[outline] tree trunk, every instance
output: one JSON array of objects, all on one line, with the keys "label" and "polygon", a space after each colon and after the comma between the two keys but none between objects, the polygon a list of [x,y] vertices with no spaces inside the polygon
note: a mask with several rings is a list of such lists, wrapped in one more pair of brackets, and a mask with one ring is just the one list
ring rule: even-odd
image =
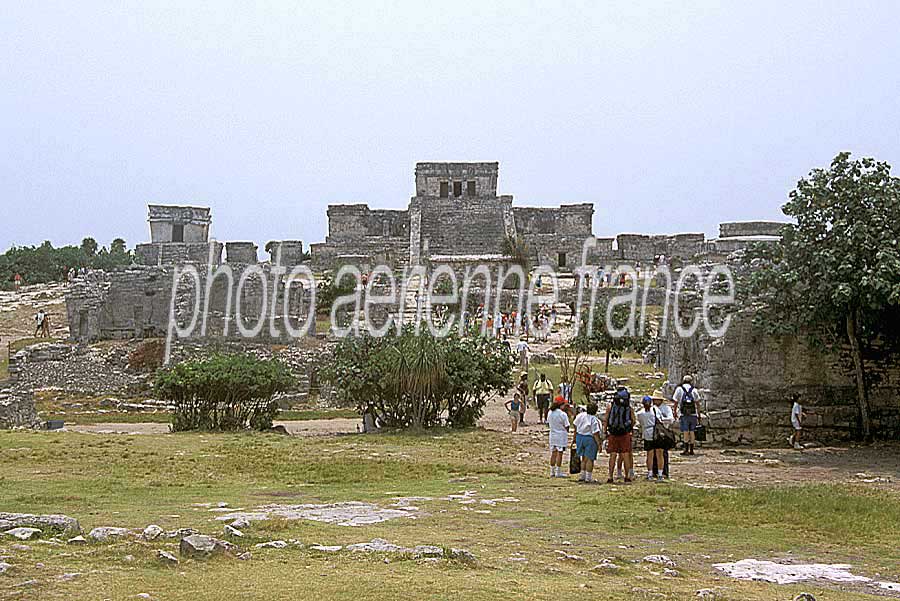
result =
[{"label": "tree trunk", "polygon": [[608,376],[609,373],[610,355],[610,350],[606,348],[605,367],[605,372]]},{"label": "tree trunk", "polygon": [[865,379],[865,372],[858,330],[858,312],[855,308],[849,312],[846,319],[847,334],[850,344],[854,365],[857,387],[857,393],[863,439],[867,442],[872,441],[872,436],[867,389]]}]

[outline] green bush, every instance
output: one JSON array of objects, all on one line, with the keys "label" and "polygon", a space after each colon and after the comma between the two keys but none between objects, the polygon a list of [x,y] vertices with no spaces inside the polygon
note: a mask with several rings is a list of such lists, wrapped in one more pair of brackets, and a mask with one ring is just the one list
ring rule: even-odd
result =
[{"label": "green bush", "polygon": [[271,428],[278,404],[272,399],[276,393],[289,389],[294,379],[285,365],[276,360],[264,360],[248,354],[216,354],[201,360],[186,361],[157,374],[155,385],[156,394],[162,399],[174,404],[175,408],[172,421],[172,431],[208,430],[219,431],[231,431],[247,429],[264,430]]},{"label": "green bush", "polygon": [[319,375],[336,390],[339,399],[363,413],[371,411],[383,426],[401,428],[426,428],[441,425],[464,428],[475,426],[490,396],[509,391],[514,360],[506,348],[498,341],[481,337],[463,338],[453,335],[438,339],[426,331],[417,334],[409,326],[401,333],[378,338],[367,335],[345,338],[339,341],[327,366]]}]

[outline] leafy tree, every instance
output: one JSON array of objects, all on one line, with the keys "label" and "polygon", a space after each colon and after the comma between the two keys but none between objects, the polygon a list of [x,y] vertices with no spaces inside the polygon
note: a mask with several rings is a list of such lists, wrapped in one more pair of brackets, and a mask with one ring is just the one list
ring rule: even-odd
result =
[{"label": "leafy tree", "polygon": [[892,338],[888,325],[896,321],[900,303],[900,179],[891,176],[891,166],[871,158],[851,160],[849,152],[836,155],[828,169],[813,169],[807,178],[800,180],[781,211],[797,221],[785,227],[781,242],[771,249],[757,248],[748,253],[749,276],[743,283],[746,293],[758,309],[753,321],[770,334],[802,334],[815,344],[849,346],[856,386],[860,431],[864,439],[872,440],[868,367],[872,341]]},{"label": "leafy tree", "polygon": [[570,343],[572,349],[584,353],[600,352],[605,353],[605,372],[609,373],[610,358],[620,358],[623,352],[630,350],[638,352],[643,350],[649,342],[649,336],[638,328],[641,316],[636,310],[634,317],[633,327],[629,328],[630,307],[624,303],[613,306],[609,321],[606,317],[610,307],[609,299],[601,298],[594,307],[593,318],[588,310],[584,313],[577,333]]},{"label": "leafy tree", "polygon": [[124,239],[120,238],[115,238],[112,242],[110,246],[110,254],[122,254],[126,253],[126,243]]},{"label": "leafy tree", "polygon": [[271,428],[273,419],[277,411],[277,403],[273,400],[276,393],[288,390],[295,382],[287,367],[279,361],[261,359],[249,354],[216,354],[206,358],[182,362],[169,369],[158,372],[155,381],[155,390],[159,398],[175,404],[172,426],[173,431],[202,430],[230,431],[247,429],[264,430]]},{"label": "leafy tree", "polygon": [[890,328],[900,315],[900,197],[900,179],[892,176],[890,164],[869,158],[851,161],[849,152],[835,156],[829,169],[813,169],[807,178],[800,180],[783,208],[784,214],[797,220],[784,228],[782,241],[773,247],[751,249],[745,259],[749,275],[742,282],[742,291],[757,309],[754,321],[768,333],[778,335],[803,333],[813,344],[848,345],[852,359],[859,412],[860,434],[868,441],[873,436],[868,398],[870,360],[873,340],[890,341]]},{"label": "leafy tree", "polygon": [[372,413],[384,426],[402,428],[429,428],[444,423],[452,427],[473,427],[481,416],[487,400],[497,393],[505,393],[510,388],[513,357],[499,341],[485,338],[434,337],[425,330],[417,334],[411,326],[399,333],[378,338],[367,335],[345,338],[339,341],[326,368],[321,373],[322,378],[333,385],[346,403],[355,405],[359,413]]},{"label": "leafy tree", "polygon": [[82,240],[80,248],[86,257],[90,258],[96,255],[98,250],[98,245],[95,239],[91,237],[87,237]]}]

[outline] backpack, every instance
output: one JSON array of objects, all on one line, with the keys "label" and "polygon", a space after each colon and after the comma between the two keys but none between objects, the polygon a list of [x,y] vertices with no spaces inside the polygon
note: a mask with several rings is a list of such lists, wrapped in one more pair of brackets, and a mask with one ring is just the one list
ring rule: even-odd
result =
[{"label": "backpack", "polygon": [[680,410],[682,415],[697,415],[696,402],[694,395],[695,388],[692,385],[689,389],[683,385],[679,387],[683,390],[683,395],[680,402]]},{"label": "backpack", "polygon": [[612,405],[609,417],[608,426],[609,433],[617,436],[629,433],[633,430],[633,424],[630,404],[622,398],[617,398]]}]

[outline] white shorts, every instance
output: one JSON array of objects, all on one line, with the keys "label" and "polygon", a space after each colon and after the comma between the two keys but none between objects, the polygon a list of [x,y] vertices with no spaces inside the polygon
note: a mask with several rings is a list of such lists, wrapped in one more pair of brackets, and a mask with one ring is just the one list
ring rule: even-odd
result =
[{"label": "white shorts", "polygon": [[802,430],[801,423],[797,420],[792,418],[792,425],[795,430]]},{"label": "white shorts", "polygon": [[552,451],[565,452],[567,447],[565,446],[560,446],[550,445],[550,450]]}]

